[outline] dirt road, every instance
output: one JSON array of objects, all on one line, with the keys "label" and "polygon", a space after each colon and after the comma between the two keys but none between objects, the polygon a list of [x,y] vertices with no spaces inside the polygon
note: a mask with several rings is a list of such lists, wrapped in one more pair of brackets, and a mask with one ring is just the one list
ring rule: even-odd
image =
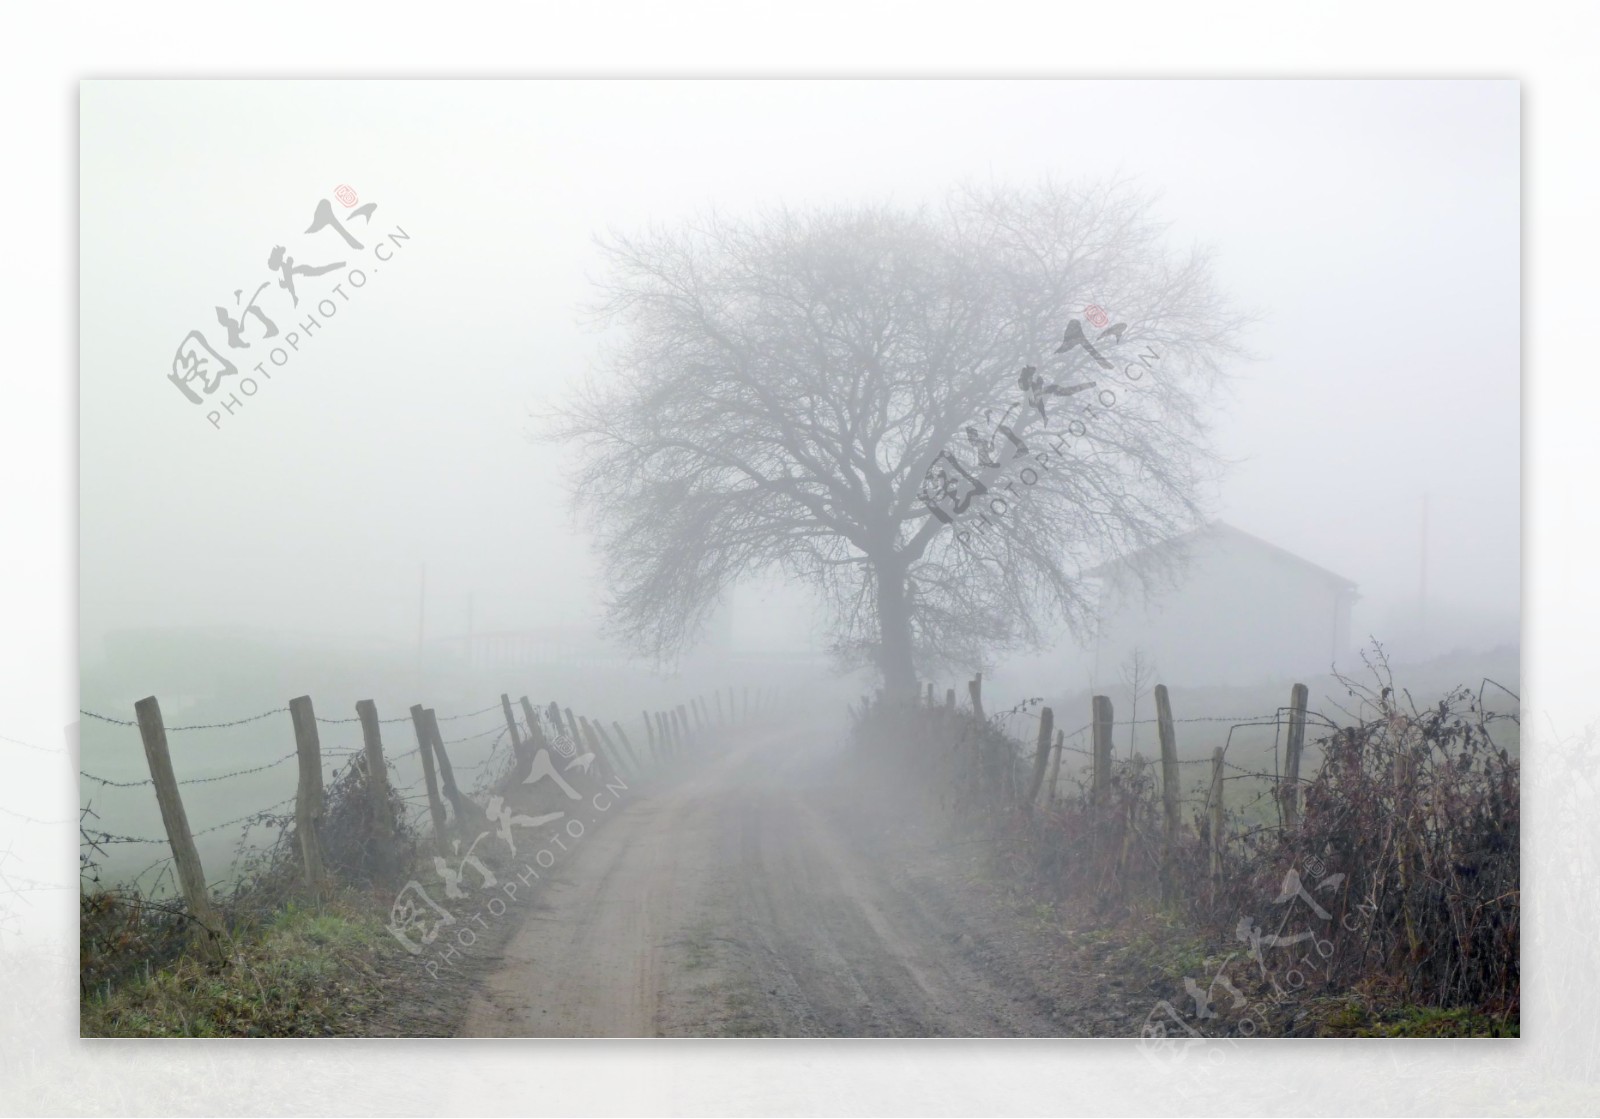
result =
[{"label": "dirt road", "polygon": [[565,859],[506,946],[502,963],[475,994],[461,1032],[465,1036],[1036,1036],[1089,1031],[1066,1021],[1024,983],[1001,977],[985,960],[986,949],[928,878],[935,845],[907,832],[907,818],[863,804],[846,761],[806,751],[804,743],[775,732],[737,748],[670,786],[638,791]]}]

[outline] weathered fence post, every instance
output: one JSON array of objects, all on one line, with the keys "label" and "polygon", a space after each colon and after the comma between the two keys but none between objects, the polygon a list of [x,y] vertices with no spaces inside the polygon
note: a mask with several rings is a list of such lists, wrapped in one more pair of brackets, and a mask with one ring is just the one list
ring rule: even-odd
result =
[{"label": "weathered fence post", "polygon": [[969,682],[968,687],[975,718],[980,724],[986,721],[982,701],[982,673],[980,672]]},{"label": "weathered fence post", "polygon": [[296,742],[299,777],[296,796],[296,831],[307,888],[315,895],[320,896],[326,887],[325,862],[322,855],[319,830],[324,807],[320,744],[312,702],[309,695],[291,699],[289,706]]},{"label": "weathered fence post", "polygon": [[531,773],[533,763],[539,751],[547,748],[549,744],[537,713],[527,696],[522,696],[519,701],[523,711],[529,735],[529,743],[525,753],[526,767],[523,763],[523,758],[518,758],[518,764],[509,783],[512,787],[521,785]]},{"label": "weathered fence post", "polygon": [[682,717],[682,724],[686,745],[690,730],[690,724],[688,712],[683,704],[678,704],[678,711]]},{"label": "weathered fence post", "polygon": [[547,714],[553,726],[558,737],[564,736],[570,739],[576,745],[575,735],[569,732],[563,724],[561,710],[553,700],[547,710]]},{"label": "weathered fence post", "polygon": [[1111,777],[1112,735],[1114,724],[1113,706],[1110,698],[1102,695],[1092,697],[1093,800],[1096,805],[1104,804],[1109,795]]},{"label": "weathered fence post", "polygon": [[1216,747],[1213,752],[1212,767],[1212,780],[1209,799],[1211,843],[1210,848],[1210,871],[1214,883],[1219,882],[1221,877],[1225,840],[1224,834],[1225,816],[1223,800],[1224,780],[1224,748]]},{"label": "weathered fence post", "polygon": [[1420,958],[1421,948],[1413,917],[1413,905],[1408,893],[1413,877],[1414,844],[1412,834],[1414,803],[1412,784],[1413,768],[1412,759],[1403,743],[1393,759],[1394,812],[1399,821],[1396,831],[1396,859],[1401,905],[1408,945],[1414,959]]},{"label": "weathered fence post", "polygon": [[[1053,727],[1053,708],[1043,707],[1040,714],[1040,726],[1032,777],[1025,806],[1026,810],[1031,812],[1037,800],[1045,778],[1048,765]],[[930,683],[929,698],[931,704],[932,692]]]},{"label": "weathered fence post", "polygon": [[644,771],[643,761],[634,750],[626,733],[619,721],[613,720],[613,727],[636,775],[642,775]]},{"label": "weathered fence post", "polygon": [[1045,800],[1046,805],[1054,806],[1056,802],[1059,776],[1064,748],[1064,730],[1057,729],[1056,733],[1047,785]]},{"label": "weathered fence post", "polygon": [[439,766],[439,772],[444,796],[449,799],[454,810],[457,825],[464,828],[468,820],[478,814],[468,812],[468,800],[460,792],[453,775],[453,770],[440,733],[436,714],[432,708],[426,708],[423,713],[430,742]]},{"label": "weathered fence post", "polygon": [[531,771],[532,759],[532,751],[522,738],[508,693],[502,693],[501,698],[502,709],[510,737],[515,764],[514,769],[519,775],[518,780],[525,776],[524,769]]},{"label": "weathered fence post", "polygon": [[426,709],[418,703],[409,709],[418,742],[418,751],[421,759],[431,820],[433,824],[436,844],[443,850],[446,826],[444,808],[441,800],[430,736],[427,728]]},{"label": "weathered fence post", "polygon": [[[373,808],[377,840],[386,845],[393,842],[395,831],[395,821],[391,804],[387,770],[382,748],[380,727],[374,701],[369,699],[357,702],[356,709],[362,726],[364,745],[363,757]],[[310,701],[306,699],[308,710]]]},{"label": "weathered fence post", "polygon": [[628,771],[637,775],[637,764],[630,758],[625,757],[604,729],[602,724],[598,718],[591,724],[605,747],[607,754],[611,760],[611,766],[614,776],[620,777],[624,776],[620,763],[628,761]]},{"label": "weathered fence post", "polygon": [[566,707],[565,715],[569,736],[573,742],[580,750],[584,748],[584,741],[582,737],[578,720],[574,717],[571,707]]},{"label": "weathered fence post", "polygon": [[602,749],[600,742],[587,718],[580,715],[576,719],[582,735],[582,742],[587,749],[595,754],[600,763],[602,771],[609,770],[613,776],[617,775],[615,765],[608,752]]},{"label": "weathered fence post", "polygon": [[1168,690],[1164,684],[1157,684],[1154,688],[1161,762],[1161,775],[1165,830],[1164,839],[1164,874],[1169,872],[1175,856],[1180,828],[1179,795],[1180,783],[1174,726]]},{"label": "weathered fence post", "polygon": [[650,755],[657,765],[660,761],[660,751],[657,746],[657,739],[655,729],[648,711],[643,711],[643,718],[647,734],[647,743]]},{"label": "weathered fence post", "polygon": [[623,759],[616,747],[604,730],[598,717],[588,723],[588,734],[600,751],[613,777],[624,777]]},{"label": "weathered fence post", "polygon": [[1292,831],[1297,828],[1299,820],[1299,777],[1305,734],[1305,726],[1308,697],[1308,688],[1305,684],[1297,683],[1292,687],[1289,714],[1285,771],[1281,794],[1283,809],[1283,820],[1286,830]]},{"label": "weathered fence post", "polygon": [[953,712],[955,707],[955,688],[947,688],[945,700],[945,708],[946,712]]},{"label": "weathered fence post", "polygon": [[[136,702],[136,715],[164,826],[177,869],[179,884],[193,916],[214,936],[220,937],[224,933],[222,921],[208,894],[203,870],[186,816],[171,763],[164,725],[156,697],[152,696]],[[207,952],[213,951],[215,946],[207,938]]]}]

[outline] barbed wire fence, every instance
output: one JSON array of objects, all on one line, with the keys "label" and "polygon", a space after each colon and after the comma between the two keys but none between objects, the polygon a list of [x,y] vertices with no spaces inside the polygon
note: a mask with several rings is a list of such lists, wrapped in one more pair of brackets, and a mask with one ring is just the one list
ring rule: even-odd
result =
[{"label": "barbed wire fence", "polygon": [[[354,719],[318,716],[309,695],[244,717],[165,725],[156,696],[137,702],[133,720],[84,707],[82,718],[138,733],[149,776],[79,766],[80,983],[86,993],[96,993],[189,950],[215,956],[236,929],[269,918],[292,899],[327,899],[335,888],[394,894],[408,877],[434,871],[478,831],[534,822],[518,813],[551,789],[523,788],[552,777],[567,796],[613,794],[637,780],[664,777],[786,710],[793,699],[782,685],[717,689],[669,707],[626,715],[635,737],[618,721],[587,717],[554,702],[536,705],[526,696],[442,714],[418,704],[404,716],[381,718],[372,700],[359,701]],[[294,750],[224,770],[178,776],[168,739],[189,735],[207,749],[236,727],[267,727],[250,737],[257,752],[278,719]],[[202,804],[217,802],[216,790],[228,790],[226,819],[189,821],[183,795],[205,789]],[[284,767],[297,762],[298,786],[286,797],[261,796],[274,782],[283,793]],[[119,827],[117,823],[159,808],[159,828]],[[401,751],[384,742],[406,723],[416,744]],[[39,826],[72,824],[14,812],[0,804],[0,811]],[[108,815],[102,793],[123,798]],[[6,889],[5,853],[0,851],[0,893]],[[240,803],[259,799],[260,806],[244,812]],[[231,859],[221,843],[235,835]]]},{"label": "barbed wire fence", "polygon": [[[1256,714],[1173,716],[1167,687],[1156,685],[1157,717],[1117,721],[1110,696],[1092,696],[1094,718],[1070,731],[1053,729],[1053,712],[1040,697],[1023,700],[1005,711],[984,712],[981,673],[967,683],[969,701],[958,708],[951,688],[942,706],[935,702],[933,685],[910,706],[968,725],[956,733],[955,748],[985,739],[1002,752],[999,781],[990,780],[990,795],[1001,789],[1024,809],[1049,814],[1059,802],[1064,756],[1080,757],[1078,780],[1089,805],[1102,803],[1112,782],[1134,783],[1149,772],[1149,793],[1168,808],[1165,840],[1169,854],[1177,842],[1181,811],[1196,811],[1196,826],[1212,851],[1214,870],[1231,844],[1267,833],[1292,831],[1300,817],[1305,790],[1317,780],[1316,752],[1339,736],[1373,724],[1333,702],[1342,720],[1311,708],[1306,685],[1293,685],[1290,703]],[[1158,727],[1159,756],[1117,756],[1112,732],[1140,725]],[[1503,719],[1520,724],[1520,713],[1492,712],[1482,703],[1486,689],[1496,689],[1520,706],[1518,693],[1485,676],[1476,688],[1474,711],[1485,737],[1492,743],[1492,726]],[[1211,745],[1211,757],[1177,757],[1177,743],[1185,726],[1227,728],[1221,745]],[[1240,732],[1271,730],[1270,755],[1265,741],[1251,743],[1250,750],[1263,758],[1262,765],[1242,765],[1230,758]],[[875,704],[869,695],[852,711],[859,724],[875,710],[886,710],[881,689]],[[1040,727],[1036,746],[1014,726],[1018,722]],[[1408,693],[1403,695],[1412,717],[1423,718],[1432,709],[1417,709]],[[1203,767],[1186,789],[1180,774]],[[983,784],[969,775],[969,795]],[[1018,800],[1021,787],[1031,794]]]},{"label": "barbed wire fence", "polygon": [[[411,826],[438,816],[456,772],[477,774],[475,792],[484,793],[533,745],[573,739],[596,755],[609,772],[637,774],[681,752],[685,745],[735,721],[764,714],[779,702],[778,689],[760,685],[754,692],[744,687],[742,713],[733,687],[727,688],[725,715],[721,690],[656,712],[643,711],[644,738],[636,750],[618,722],[612,722],[622,741],[612,741],[600,720],[574,722],[571,710],[556,704],[532,705],[525,696],[514,706],[507,693],[497,703],[443,715],[426,709],[426,724],[418,722],[420,707],[403,716],[378,718],[375,709],[349,718],[311,717],[313,727],[363,726],[363,743],[325,745],[294,721],[298,703],[311,710],[309,697],[238,718],[165,726],[154,697],[141,702],[133,720],[86,708],[79,709],[83,718],[140,732],[150,764],[150,777],[111,777],[80,767],[80,872],[85,886],[100,886],[98,871],[109,848],[121,846],[167,847],[172,852],[129,877],[130,884],[180,888],[182,876],[143,883],[152,870],[168,875],[177,863],[194,862],[192,840],[241,827],[240,850],[253,825],[292,823],[302,792],[221,821],[189,829],[186,818],[173,823],[162,805],[165,834],[132,835],[103,822],[94,809],[94,789],[154,789],[158,802],[165,794],[178,803],[177,789],[220,784],[273,771],[299,759],[304,787],[307,770],[307,739],[314,741],[315,785],[321,790],[323,759],[341,759],[345,769],[381,767]],[[180,779],[172,773],[166,735],[223,731],[278,717],[288,715],[297,748],[266,762]],[[387,755],[376,728],[413,724],[419,745]],[[489,726],[467,724],[461,733],[443,738],[437,727],[493,716]],[[0,812],[30,823],[66,825],[71,820],[45,821],[0,806]],[[417,758],[419,771],[400,782],[395,766]],[[239,866],[237,856],[220,878],[193,875],[204,885],[226,880]],[[466,747],[473,755],[452,766],[446,749]],[[334,766],[332,782],[344,771]]]}]

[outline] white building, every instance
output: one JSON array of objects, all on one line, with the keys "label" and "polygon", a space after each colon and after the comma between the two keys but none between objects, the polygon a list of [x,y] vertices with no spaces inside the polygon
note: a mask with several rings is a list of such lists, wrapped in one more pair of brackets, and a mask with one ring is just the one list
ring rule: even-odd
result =
[{"label": "white building", "polygon": [[[1214,522],[1172,541],[1104,565],[1088,573],[1100,583],[1099,623],[1093,650],[1095,679],[1111,681],[1137,650],[1157,667],[1160,682],[1183,686],[1250,685],[1325,674],[1335,667],[1348,669],[1353,655],[1350,639],[1351,608],[1358,595],[1352,581],[1259,538],[1221,522]],[[1134,570],[1176,558],[1176,576],[1152,582],[1147,595]]]}]

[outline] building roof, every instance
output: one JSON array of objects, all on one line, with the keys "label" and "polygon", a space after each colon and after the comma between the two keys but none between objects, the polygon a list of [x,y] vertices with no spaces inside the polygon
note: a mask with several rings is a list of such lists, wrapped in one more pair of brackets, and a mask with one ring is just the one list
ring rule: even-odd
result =
[{"label": "building roof", "polygon": [[1353,590],[1358,586],[1355,582],[1261,538],[1221,521],[1216,520],[1167,540],[1103,563],[1085,572],[1089,577],[1106,577],[1131,564],[1136,557],[1186,547],[1209,537],[1231,539],[1289,561],[1314,576],[1343,590]]}]

